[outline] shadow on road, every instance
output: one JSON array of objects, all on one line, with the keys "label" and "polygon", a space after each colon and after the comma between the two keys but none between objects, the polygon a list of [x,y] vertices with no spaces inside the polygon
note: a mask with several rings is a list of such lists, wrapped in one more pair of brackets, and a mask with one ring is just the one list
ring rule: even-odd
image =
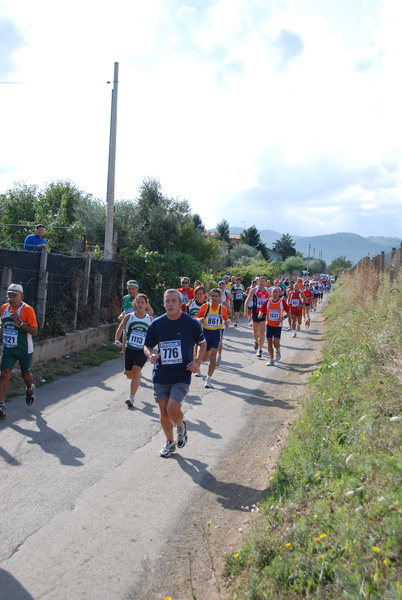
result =
[{"label": "shadow on road", "polygon": [[[253,405],[258,405],[264,407],[273,407],[273,406],[282,408],[286,410],[293,410],[294,406],[286,402],[274,398],[261,389],[254,390],[251,395],[250,389],[239,385],[220,383],[219,386],[222,392],[243,400],[247,403]],[[266,383],[278,384],[287,383],[268,379],[262,380]],[[292,385],[302,385],[301,383],[299,384],[289,384]],[[218,385],[214,387],[218,390]]]},{"label": "shadow on road", "polygon": [[196,431],[205,436],[216,439],[222,439],[222,436],[220,434],[214,433],[210,426],[204,421],[197,419],[193,420],[191,420],[191,431]]},{"label": "shadow on road", "polygon": [[5,462],[12,466],[18,466],[21,464],[18,460],[13,457],[5,450],[1,447],[0,448],[0,457],[4,459]]},{"label": "shadow on road", "polygon": [[266,497],[268,488],[264,490],[261,490],[249,487],[237,483],[218,481],[207,469],[209,465],[196,459],[186,458],[178,454],[172,455],[177,461],[182,470],[190,476],[195,483],[207,491],[218,496],[217,500],[225,509],[248,512],[248,510],[242,507],[254,504]]},{"label": "shadow on road", "polygon": [[77,459],[85,457],[83,452],[78,448],[71,445],[63,435],[48,426],[40,411],[35,416],[38,430],[34,430],[26,429],[14,423],[10,423],[7,425],[21,435],[32,438],[27,442],[30,444],[36,444],[40,446],[44,452],[52,454],[58,458],[61,464],[68,466],[83,466],[83,463]]},{"label": "shadow on road", "polygon": [[7,600],[34,600],[34,597],[20,584],[18,580],[14,578],[11,574],[4,570],[5,569],[0,568],[0,598]]}]

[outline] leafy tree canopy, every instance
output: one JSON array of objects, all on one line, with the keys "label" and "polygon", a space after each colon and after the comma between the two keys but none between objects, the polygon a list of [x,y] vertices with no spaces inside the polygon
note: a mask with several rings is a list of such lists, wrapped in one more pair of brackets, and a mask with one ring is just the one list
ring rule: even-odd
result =
[{"label": "leafy tree canopy", "polygon": [[205,233],[206,229],[204,224],[199,214],[195,213],[192,217],[193,222],[195,229]]},{"label": "leafy tree canopy", "polygon": [[229,236],[230,230],[228,221],[224,219],[218,223],[216,227],[217,231],[218,237],[220,240],[229,244],[230,244],[230,240]]},{"label": "leafy tree canopy", "polygon": [[326,263],[324,260],[320,259],[310,259],[310,261],[307,261],[309,272],[311,274],[315,274],[326,273]]},{"label": "leafy tree canopy", "polygon": [[341,256],[336,259],[333,260],[328,267],[328,273],[332,275],[337,275],[341,272],[348,269],[352,268],[352,261],[348,260],[346,260],[345,256]]},{"label": "leafy tree canopy", "polygon": [[268,260],[269,258],[269,252],[267,247],[261,240],[260,233],[254,225],[243,231],[242,238],[243,242],[248,245],[257,249],[261,253],[262,257]]},{"label": "leafy tree canopy", "polygon": [[300,272],[306,268],[306,264],[304,260],[302,258],[295,256],[289,256],[284,262],[284,266],[286,270],[286,272],[292,275],[294,271],[296,271]]},{"label": "leafy tree canopy", "polygon": [[275,250],[282,255],[284,260],[291,256],[295,256],[296,254],[295,244],[292,238],[288,232],[287,234],[283,234],[281,238],[275,242]]}]

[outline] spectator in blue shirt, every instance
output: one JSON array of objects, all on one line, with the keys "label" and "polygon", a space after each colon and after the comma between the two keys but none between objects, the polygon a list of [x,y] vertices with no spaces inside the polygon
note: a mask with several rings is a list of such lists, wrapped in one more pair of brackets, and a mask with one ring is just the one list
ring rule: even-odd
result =
[{"label": "spectator in blue shirt", "polygon": [[46,242],[43,236],[45,232],[45,226],[41,224],[37,224],[35,228],[35,234],[28,235],[25,240],[24,245],[24,249],[30,251],[38,251],[40,252],[43,248],[47,249],[48,247]]}]

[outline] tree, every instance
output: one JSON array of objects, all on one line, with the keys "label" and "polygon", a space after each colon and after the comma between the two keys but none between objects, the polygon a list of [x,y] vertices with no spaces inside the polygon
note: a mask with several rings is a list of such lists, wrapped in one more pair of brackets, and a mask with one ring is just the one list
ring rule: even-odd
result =
[{"label": "tree", "polygon": [[306,265],[305,261],[301,258],[296,256],[289,256],[284,262],[285,273],[286,272],[292,275],[294,271],[298,271],[299,273],[303,270],[305,269]]},{"label": "tree", "polygon": [[295,256],[296,254],[295,244],[291,236],[287,233],[288,234],[283,234],[281,238],[275,242],[275,250],[282,255],[284,260],[291,256]]},{"label": "tree", "polygon": [[266,260],[270,259],[269,258],[269,252],[267,247],[261,240],[260,233],[254,225],[243,231],[242,238],[243,242],[248,245],[257,249]]},{"label": "tree", "polygon": [[37,207],[36,216],[38,220],[47,226],[57,224],[61,221],[66,222],[71,226],[76,219],[75,211],[84,193],[79,190],[74,183],[68,180],[64,181],[61,180],[47,184],[44,191],[39,192],[38,197],[39,201]]},{"label": "tree", "polygon": [[348,260],[346,260],[345,256],[342,256],[338,258],[333,260],[328,267],[328,273],[331,275],[337,275],[342,271],[352,268],[352,261]]},{"label": "tree", "polygon": [[87,243],[90,247],[94,247],[96,245],[103,247],[105,235],[105,226],[106,220],[105,205],[103,201],[94,198],[89,194],[82,196],[75,210],[75,215],[77,220],[82,226],[87,238]]},{"label": "tree", "polygon": [[[0,195],[0,222],[1,246],[22,249],[24,240],[27,234],[33,233],[32,227],[36,222],[36,210],[38,202],[37,189],[37,185],[29,185],[24,182],[14,183],[13,188]],[[27,227],[14,227],[7,225],[27,225]]]},{"label": "tree", "polygon": [[205,233],[206,229],[201,217],[200,216],[199,214],[195,213],[192,217],[192,219],[195,229],[200,231],[203,233]]},{"label": "tree", "polygon": [[326,271],[326,264],[324,260],[315,258],[311,259],[307,262],[310,274],[316,274],[325,273]]},{"label": "tree", "polygon": [[[231,263],[230,258],[230,244],[221,241],[217,239],[214,240],[218,245],[218,250],[216,255],[211,261],[203,263],[203,267],[213,272],[222,271],[226,272],[227,268]],[[218,279],[216,283],[220,280]]]},{"label": "tree", "polygon": [[189,277],[191,281],[202,276],[202,271],[199,265],[191,256],[181,252],[172,252],[165,255],[155,251],[149,251],[141,245],[136,249],[130,248],[123,249],[122,253],[126,259],[126,279],[135,279],[139,282],[140,290],[144,290],[149,298],[150,303],[158,315],[164,311],[163,304],[163,293],[168,288],[177,288],[180,284],[180,276],[185,275]]},{"label": "tree", "polygon": [[86,194],[82,191],[72,182],[68,180],[61,180],[47,184],[44,190],[39,192],[36,214],[36,221],[42,223],[46,226],[46,239],[50,248],[53,248],[59,251],[69,252],[74,245],[82,242],[85,229],[81,222],[77,220],[77,210],[80,203],[83,199],[88,198],[88,194]]},{"label": "tree", "polygon": [[220,240],[229,244],[230,244],[230,240],[229,235],[230,232],[229,223],[224,219],[218,223],[216,227],[217,231],[218,237]]},{"label": "tree", "polygon": [[229,255],[230,259],[230,265],[235,266],[249,264],[254,261],[258,260],[262,260],[265,258],[262,254],[257,248],[245,243],[236,243],[230,251]]},{"label": "tree", "polygon": [[13,188],[9,190],[4,194],[0,194],[0,218],[3,223],[18,224],[24,221],[28,223],[35,222],[36,214],[36,207],[38,202],[36,185],[29,185],[24,182],[14,183]]},{"label": "tree", "polygon": [[177,243],[181,228],[192,221],[190,206],[188,201],[170,198],[163,195],[160,180],[149,178],[144,179],[140,188],[140,194],[135,206],[135,216],[136,222],[134,240],[134,245],[139,247],[140,243],[149,250],[163,253],[178,250]]}]

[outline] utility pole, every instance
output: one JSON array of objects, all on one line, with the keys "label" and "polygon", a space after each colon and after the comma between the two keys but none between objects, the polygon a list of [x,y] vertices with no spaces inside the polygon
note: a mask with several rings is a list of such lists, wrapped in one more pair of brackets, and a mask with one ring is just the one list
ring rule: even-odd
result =
[{"label": "utility pole", "polygon": [[308,258],[307,267],[307,275],[309,275],[309,264],[310,258],[311,244],[309,244]]},{"label": "utility pole", "polygon": [[112,94],[110,131],[109,154],[107,192],[107,202],[106,225],[105,233],[104,256],[105,260],[111,260],[114,258],[115,250],[113,242],[114,201],[115,179],[116,142],[117,110],[118,86],[118,68],[119,64],[115,61],[114,66],[114,76]]}]

